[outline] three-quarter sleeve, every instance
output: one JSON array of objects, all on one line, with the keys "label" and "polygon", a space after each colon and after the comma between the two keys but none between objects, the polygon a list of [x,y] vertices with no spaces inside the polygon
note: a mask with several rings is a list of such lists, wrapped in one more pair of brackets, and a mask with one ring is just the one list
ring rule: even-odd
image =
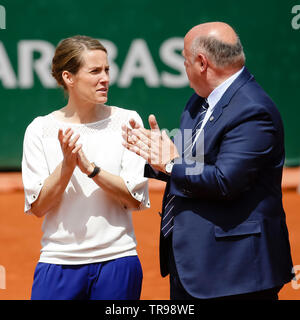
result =
[{"label": "three-quarter sleeve", "polygon": [[[150,203],[148,187],[148,179],[144,177],[144,169],[146,162],[143,158],[128,150],[124,146],[124,150],[122,158],[120,177],[123,179],[128,190],[133,197],[140,202],[139,211],[150,207]],[[134,119],[137,123],[143,126],[142,118],[135,112],[131,112],[130,116],[126,125],[130,127],[129,122],[130,119]]]},{"label": "three-quarter sleeve", "polygon": [[41,124],[40,117],[38,117],[28,126],[25,132],[23,146],[22,171],[22,176],[25,198],[25,205],[24,210],[26,213],[30,213],[31,205],[38,197],[44,183],[44,180],[49,176],[49,172],[46,159],[44,154],[42,142],[42,128]]}]

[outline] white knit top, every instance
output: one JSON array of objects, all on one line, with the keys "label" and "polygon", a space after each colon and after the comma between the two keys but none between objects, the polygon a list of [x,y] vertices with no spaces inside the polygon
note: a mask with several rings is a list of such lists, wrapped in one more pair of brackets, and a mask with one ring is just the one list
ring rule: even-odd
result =
[{"label": "white knit top", "polygon": [[[62,200],[59,206],[46,213],[42,228],[43,232],[40,262],[59,264],[84,264],[104,261],[126,256],[136,255],[136,242],[131,217],[131,212],[120,202],[103,190],[91,179],[84,175],[77,166],[64,192]],[[147,179],[143,177],[145,161],[122,146],[121,126],[132,118],[142,125],[142,120],[136,112],[115,107],[115,110],[110,117],[97,122],[84,124],[77,124],[62,122],[56,119],[52,113],[42,117],[35,118],[26,129],[23,148],[22,175],[25,194],[25,212],[30,213],[31,205],[37,198],[45,180],[63,159],[63,155],[58,138],[58,131],[60,127],[64,131],[70,127],[74,130],[74,135],[81,134],[78,142],[83,144],[83,150],[89,160],[105,170],[122,178],[132,196],[141,202],[140,210],[150,206]]]}]

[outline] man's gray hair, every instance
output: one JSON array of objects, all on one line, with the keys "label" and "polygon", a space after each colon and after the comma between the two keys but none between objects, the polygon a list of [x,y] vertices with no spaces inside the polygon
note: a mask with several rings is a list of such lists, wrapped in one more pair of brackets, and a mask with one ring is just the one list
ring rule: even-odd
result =
[{"label": "man's gray hair", "polygon": [[204,50],[208,56],[217,67],[223,67],[239,65],[243,66],[245,62],[245,56],[242,45],[239,38],[237,36],[237,41],[235,44],[231,44],[225,43],[219,40],[212,36],[201,36],[194,39],[191,46],[191,51],[194,57],[198,54],[200,50]]}]

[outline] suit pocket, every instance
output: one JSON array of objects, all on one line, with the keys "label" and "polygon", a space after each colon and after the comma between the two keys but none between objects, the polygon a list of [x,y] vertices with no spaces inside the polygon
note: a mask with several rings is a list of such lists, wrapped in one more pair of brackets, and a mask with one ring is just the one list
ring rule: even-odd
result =
[{"label": "suit pocket", "polygon": [[236,237],[256,234],[260,234],[261,232],[261,226],[259,221],[248,221],[229,229],[224,229],[218,226],[215,226],[215,237],[218,238]]}]

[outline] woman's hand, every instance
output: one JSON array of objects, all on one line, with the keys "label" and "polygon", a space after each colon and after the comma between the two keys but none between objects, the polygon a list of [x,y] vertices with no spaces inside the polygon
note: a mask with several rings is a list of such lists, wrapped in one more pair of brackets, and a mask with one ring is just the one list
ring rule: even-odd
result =
[{"label": "woman's hand", "polygon": [[82,145],[75,145],[79,138],[79,135],[77,135],[72,139],[73,132],[69,127],[64,134],[61,128],[58,132],[58,137],[61,147],[63,154],[63,160],[47,178],[45,179],[44,184],[38,197],[35,202],[32,203],[31,208],[32,213],[39,217],[43,216],[53,208],[57,206],[60,202],[63,194],[71,178],[77,163],[77,154],[81,149]]},{"label": "woman's hand", "polygon": [[94,168],[94,166],[87,158],[84,153],[82,149],[80,149],[77,153],[77,164],[80,169],[84,174],[89,175],[93,172]]},{"label": "woman's hand", "polygon": [[[93,180],[99,187],[112,196],[118,201],[119,201],[128,208],[136,209],[140,207],[140,202],[133,197],[128,190],[127,186],[125,185],[124,181],[121,177],[101,169],[100,173],[93,177]],[[77,165],[82,172],[88,176],[94,171],[95,165],[89,161],[81,147],[76,154],[77,156]]]},{"label": "woman's hand", "polygon": [[82,146],[81,144],[77,145],[76,144],[80,136],[78,133],[72,140],[71,138],[74,132],[71,128],[68,128],[64,134],[62,129],[59,129],[58,134],[58,138],[60,143],[64,158],[63,163],[66,167],[74,169],[77,164],[77,155],[80,150],[81,150]]}]

